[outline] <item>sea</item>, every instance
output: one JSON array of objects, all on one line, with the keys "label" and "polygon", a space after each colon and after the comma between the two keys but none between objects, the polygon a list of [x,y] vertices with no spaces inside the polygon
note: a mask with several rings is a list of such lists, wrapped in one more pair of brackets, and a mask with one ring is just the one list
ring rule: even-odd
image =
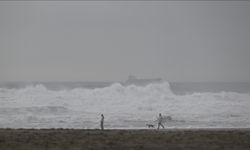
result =
[{"label": "sea", "polygon": [[104,125],[105,129],[147,129],[146,124],[151,124],[157,126],[157,118],[160,112],[165,117],[170,116],[171,119],[164,120],[164,124],[165,128],[250,128],[250,83],[246,82],[169,82],[161,80],[162,81],[141,83],[133,82],[33,82],[0,82],[0,128],[33,128],[37,129],[46,128],[63,128],[86,129],[100,129],[101,114],[104,114]]}]

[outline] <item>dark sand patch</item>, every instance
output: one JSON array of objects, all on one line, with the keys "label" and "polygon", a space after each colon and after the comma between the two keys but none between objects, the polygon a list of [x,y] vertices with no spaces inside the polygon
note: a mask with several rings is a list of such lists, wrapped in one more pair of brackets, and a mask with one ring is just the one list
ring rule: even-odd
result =
[{"label": "dark sand patch", "polygon": [[179,150],[183,149],[188,150],[224,150],[250,150],[250,129],[181,129],[159,130],[161,131],[153,130],[104,130],[106,131],[95,130],[62,129],[43,129],[39,130],[35,129],[0,129],[0,150],[145,150],[159,150],[157,149]]}]

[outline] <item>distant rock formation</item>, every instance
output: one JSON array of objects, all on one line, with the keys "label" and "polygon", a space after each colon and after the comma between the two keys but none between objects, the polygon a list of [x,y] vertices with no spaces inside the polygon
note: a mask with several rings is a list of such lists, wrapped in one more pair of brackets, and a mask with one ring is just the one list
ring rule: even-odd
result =
[{"label": "distant rock formation", "polygon": [[151,83],[156,83],[164,81],[160,78],[142,78],[140,79],[135,76],[131,75],[129,76],[128,77],[128,78],[125,82],[125,84],[129,85],[128,84],[143,85]]}]

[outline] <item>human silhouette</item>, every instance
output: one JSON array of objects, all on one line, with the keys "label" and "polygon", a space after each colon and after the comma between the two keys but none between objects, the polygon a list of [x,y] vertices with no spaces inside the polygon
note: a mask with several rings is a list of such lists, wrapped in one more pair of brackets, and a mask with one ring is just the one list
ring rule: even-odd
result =
[{"label": "human silhouette", "polygon": [[105,115],[101,114],[101,123],[100,121],[101,130],[104,130],[104,116]]},{"label": "human silhouette", "polygon": [[162,125],[163,119],[163,118],[161,114],[162,113],[159,113],[158,124],[158,128],[157,129],[159,130],[161,125],[162,128],[164,128],[163,123]]}]

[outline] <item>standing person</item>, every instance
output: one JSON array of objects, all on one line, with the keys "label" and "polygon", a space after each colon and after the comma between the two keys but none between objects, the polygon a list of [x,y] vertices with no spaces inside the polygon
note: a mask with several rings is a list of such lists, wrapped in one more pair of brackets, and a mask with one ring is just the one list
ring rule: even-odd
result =
[{"label": "standing person", "polygon": [[163,119],[163,118],[161,114],[162,113],[159,113],[158,124],[158,128],[157,129],[159,130],[161,125],[162,128],[164,128],[163,123],[162,125]]},{"label": "standing person", "polygon": [[101,125],[100,123],[101,127],[101,130],[104,130],[104,116],[105,115],[101,114]]}]

